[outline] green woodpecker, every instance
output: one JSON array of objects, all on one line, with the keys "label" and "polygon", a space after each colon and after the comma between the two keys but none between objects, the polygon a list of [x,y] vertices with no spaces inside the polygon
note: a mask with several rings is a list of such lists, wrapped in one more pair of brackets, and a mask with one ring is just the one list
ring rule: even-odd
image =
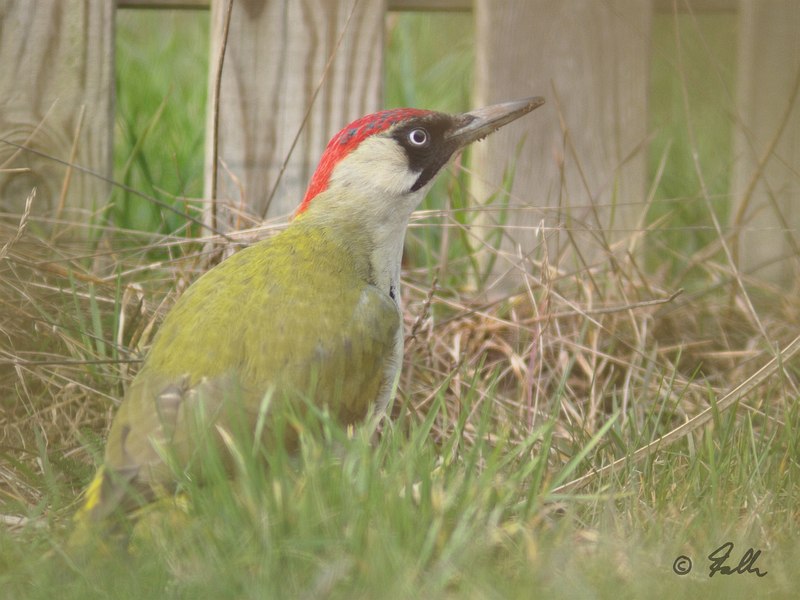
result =
[{"label": "green woodpecker", "polygon": [[[187,467],[192,457],[192,428],[201,406],[211,431],[230,425],[229,405],[235,405],[252,433],[263,418],[266,397],[269,411],[282,403],[312,402],[327,409],[341,424],[352,424],[384,411],[393,393],[402,361],[403,343],[399,285],[404,238],[409,218],[442,168],[461,149],[543,104],[542,98],[534,97],[455,115],[415,109],[385,110],[354,121],[331,139],[293,221],[283,232],[237,253],[200,277],[187,289],[164,319],[141,370],[131,383],[112,424],[105,451],[105,461],[89,488],[79,516],[86,522],[98,522],[117,509],[128,510],[174,484],[174,469]],[[268,438],[270,426],[260,429]]]}]

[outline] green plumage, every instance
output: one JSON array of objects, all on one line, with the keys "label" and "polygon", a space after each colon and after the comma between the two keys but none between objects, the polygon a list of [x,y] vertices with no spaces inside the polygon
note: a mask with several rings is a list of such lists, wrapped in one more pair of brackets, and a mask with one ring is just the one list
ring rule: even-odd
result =
[{"label": "green plumage", "polygon": [[188,461],[193,445],[190,438],[196,423],[195,405],[202,400],[204,415],[211,415],[212,423],[224,425],[232,407],[254,425],[265,393],[272,392],[272,409],[281,402],[302,402],[301,395],[328,409],[343,424],[361,421],[382,394],[387,396],[399,361],[397,343],[401,324],[399,308],[389,296],[371,283],[370,265],[365,252],[352,252],[353,236],[335,235],[332,229],[319,225],[307,226],[301,216],[283,233],[239,252],[199,278],[178,300],[159,329],[145,364],[131,384],[112,425],[106,449],[105,464],[88,494],[84,512],[98,520],[129,499],[128,486],[149,498],[157,488],[170,487],[174,475],[162,461],[164,447],[171,447],[179,461]]},{"label": "green plumage", "polygon": [[130,386],[110,429],[104,464],[87,490],[86,500],[78,515],[79,525],[100,521],[116,508],[134,507],[137,494],[147,501],[162,489],[175,487],[173,467],[190,469],[194,453],[202,448],[197,433],[227,440],[228,433],[251,433],[263,422],[264,444],[292,442],[292,431],[281,431],[282,439],[271,439],[277,433],[261,416],[287,407],[301,411],[311,402],[328,410],[342,425],[360,421],[372,410],[381,414],[391,396],[402,358],[401,316],[398,301],[403,243],[410,216],[425,195],[437,173],[457,151],[543,104],[542,98],[527,98],[454,116],[416,109],[385,110],[354,121],[332,138],[313,177],[299,215],[284,232],[235,255],[200,278],[180,297],[160,328],[144,365]]}]

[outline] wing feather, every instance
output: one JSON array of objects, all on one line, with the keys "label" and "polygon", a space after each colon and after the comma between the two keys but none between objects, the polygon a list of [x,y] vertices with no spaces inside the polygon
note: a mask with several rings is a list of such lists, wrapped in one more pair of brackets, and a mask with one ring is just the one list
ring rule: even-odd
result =
[{"label": "wing feather", "polygon": [[368,281],[359,265],[352,265],[345,249],[325,239],[323,233],[295,232],[290,228],[280,235],[242,251],[198,279],[181,297],[163,322],[143,367],[131,385],[113,422],[106,449],[105,469],[97,475],[105,480],[107,502],[95,500],[97,515],[108,513],[108,504],[119,504],[121,494],[114,488],[113,479],[147,490],[169,484],[172,476],[164,461],[164,447],[171,446],[180,460],[187,461],[192,451],[191,429],[197,405],[203,404],[203,413],[214,421],[232,405],[254,420],[266,392],[286,403],[302,395],[327,408],[344,424],[361,421],[377,401],[384,404],[399,364],[400,312],[393,300]]}]

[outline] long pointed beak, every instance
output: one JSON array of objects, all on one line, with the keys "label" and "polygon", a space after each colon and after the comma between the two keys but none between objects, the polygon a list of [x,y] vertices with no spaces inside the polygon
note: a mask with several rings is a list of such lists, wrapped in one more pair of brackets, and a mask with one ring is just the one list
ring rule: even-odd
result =
[{"label": "long pointed beak", "polygon": [[537,96],[493,105],[461,114],[456,118],[462,124],[445,136],[455,142],[461,148],[473,142],[483,138],[509,123],[530,112],[544,104],[544,98]]}]

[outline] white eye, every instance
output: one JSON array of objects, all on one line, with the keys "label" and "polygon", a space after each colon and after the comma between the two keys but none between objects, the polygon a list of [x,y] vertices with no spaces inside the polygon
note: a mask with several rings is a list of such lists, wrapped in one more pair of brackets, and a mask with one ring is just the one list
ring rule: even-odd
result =
[{"label": "white eye", "polygon": [[411,144],[415,146],[425,146],[428,142],[428,134],[425,129],[419,128],[411,131],[408,135],[408,139]]}]

